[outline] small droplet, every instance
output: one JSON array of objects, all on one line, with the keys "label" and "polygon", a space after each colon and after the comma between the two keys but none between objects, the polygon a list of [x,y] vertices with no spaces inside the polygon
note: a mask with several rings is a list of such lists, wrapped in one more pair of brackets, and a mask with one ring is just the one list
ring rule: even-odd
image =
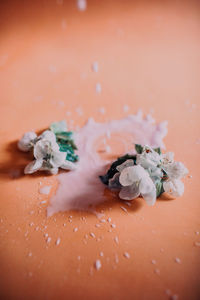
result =
[{"label": "small droplet", "polygon": [[56,245],[59,245],[61,241],[61,239],[59,237],[56,241]]},{"label": "small droplet", "polygon": [[151,263],[155,265],[156,264],[156,260],[152,259],[151,262]]},{"label": "small droplet", "polygon": [[77,0],[77,7],[79,11],[85,11],[87,7],[87,1],[85,0]]},{"label": "small droplet", "polygon": [[119,259],[117,254],[115,254],[115,262],[118,263],[119,263]]},{"label": "small droplet", "polygon": [[102,257],[104,256],[104,253],[102,252],[101,251],[99,255]]},{"label": "small droplet", "polygon": [[124,254],[123,254],[125,258],[129,259],[130,258],[130,254],[128,252],[124,252]]},{"label": "small droplet", "polygon": [[48,195],[50,193],[51,187],[52,186],[45,186],[43,187],[39,190],[40,194]]},{"label": "small droplet", "polygon": [[93,62],[92,66],[92,70],[97,73],[99,68],[98,63],[96,60],[95,62]]},{"label": "small droplet", "polygon": [[76,232],[78,231],[78,228],[76,226],[73,231]]},{"label": "small droplet", "polygon": [[178,295],[175,294],[171,296],[170,299],[171,300],[178,300]]},{"label": "small droplet", "polygon": [[177,257],[176,256],[175,261],[176,263],[181,264],[181,259]]},{"label": "small droplet", "polygon": [[154,271],[157,275],[160,275],[160,271],[157,267]]},{"label": "small droplet", "polygon": [[124,105],[123,107],[123,111],[126,112],[130,111],[129,110],[129,106],[128,105]]},{"label": "small droplet", "polygon": [[76,111],[79,116],[83,115],[83,112],[81,107],[77,107],[79,108],[76,108]]},{"label": "small droplet", "polygon": [[105,109],[106,108],[102,107],[100,109],[99,107],[99,111],[101,114],[105,114]]},{"label": "small droplet", "polygon": [[50,243],[51,241],[51,237],[48,237],[47,239],[47,243]]},{"label": "small droplet", "polygon": [[100,222],[102,223],[106,223],[106,220],[105,219],[101,219]]},{"label": "small droplet", "polygon": [[170,296],[171,294],[171,290],[167,289],[165,291],[166,295]]},{"label": "small droplet", "polygon": [[200,242],[196,242],[193,244],[197,247],[200,247]]},{"label": "small droplet", "polygon": [[117,236],[114,238],[115,243],[118,245],[119,244],[119,240]]},{"label": "small droplet", "polygon": [[96,237],[94,233],[92,231],[90,234],[91,237],[95,238]]},{"label": "small droplet", "polygon": [[96,260],[95,264],[94,265],[97,271],[98,270],[100,269],[102,265],[101,266],[101,261],[100,260]]},{"label": "small droplet", "polygon": [[96,93],[101,93],[102,90],[101,85],[102,84],[98,83],[96,85]]},{"label": "small droplet", "polygon": [[46,200],[44,200],[39,203],[41,204],[45,204],[46,202]]},{"label": "small droplet", "polygon": [[119,207],[125,212],[127,212],[127,209],[125,207],[121,206]]}]

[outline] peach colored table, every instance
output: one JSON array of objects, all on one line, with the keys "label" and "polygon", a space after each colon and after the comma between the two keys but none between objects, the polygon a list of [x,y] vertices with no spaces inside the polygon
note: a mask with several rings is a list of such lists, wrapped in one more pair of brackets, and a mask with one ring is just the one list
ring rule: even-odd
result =
[{"label": "peach colored table", "polygon": [[[81,12],[76,8],[76,1],[8,1],[0,1],[0,108],[1,164],[0,168],[1,196],[0,290],[1,299],[110,299],[162,300],[171,298],[165,293],[168,289],[182,300],[191,300],[200,299],[199,283],[200,279],[200,247],[194,245],[200,242],[200,212],[199,179],[200,123],[199,119],[200,91],[199,79],[200,75],[200,6],[198,1],[88,1],[87,11]],[[42,174],[31,176],[23,176],[23,169],[29,158],[17,150],[16,141],[26,131],[43,129],[55,120],[65,119],[69,122],[74,119],[74,125],[82,126],[88,117],[92,116],[98,121],[121,118],[129,113],[135,113],[141,108],[146,115],[150,110],[157,121],[169,120],[169,132],[164,141],[168,150],[174,150],[177,160],[183,161],[190,171],[191,178],[185,178],[185,193],[182,198],[174,200],[159,199],[154,207],[148,207],[142,199],[135,200],[135,204],[125,212],[119,207],[124,204],[111,199],[97,210],[104,210],[106,220],[109,216],[116,225],[109,233],[110,226],[108,222],[97,229],[94,225],[99,222],[95,216],[84,212],[71,212],[59,213],[47,219],[46,210],[49,200],[57,188],[56,176],[49,177]],[[92,265],[102,251],[105,255],[101,258],[102,268],[97,272]],[[39,194],[40,186],[52,185],[51,195],[47,196]],[[90,67],[94,61],[99,61],[99,73],[93,72]],[[95,89],[96,83],[101,83],[102,92],[98,94]],[[84,237],[91,232],[95,233],[96,238]],[[123,256],[125,250],[130,254],[130,260]],[[124,104],[129,106],[129,112],[123,112]],[[114,241],[114,236],[119,236],[119,246]],[[47,244],[45,234],[51,237],[51,242]],[[60,245],[56,246],[55,242],[59,236],[61,240]],[[117,265],[115,261],[116,253],[120,259]],[[101,106],[105,108],[104,116],[100,111]],[[181,263],[174,262],[176,257],[180,258]],[[75,227],[80,229],[76,232],[72,232]],[[71,214],[72,222],[68,222]],[[47,203],[41,204],[46,199]]]}]

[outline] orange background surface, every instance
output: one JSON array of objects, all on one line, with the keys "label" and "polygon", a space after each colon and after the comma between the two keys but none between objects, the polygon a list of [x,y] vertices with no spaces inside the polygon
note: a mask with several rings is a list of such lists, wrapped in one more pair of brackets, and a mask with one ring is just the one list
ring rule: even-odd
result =
[{"label": "orange background surface", "polygon": [[[149,299],[170,299],[165,290],[170,290],[172,295],[176,294],[180,299],[189,300],[200,299],[200,248],[194,243],[200,243],[199,159],[200,141],[199,101],[200,93],[200,1],[88,1],[87,11],[82,12],[77,9],[76,1],[6,1],[0,0],[0,142],[1,217],[0,270],[0,287],[1,299]],[[126,213],[120,207],[124,203],[111,199],[99,207],[98,211],[104,210],[106,221],[109,216],[117,226],[111,230],[110,223],[101,224],[100,228],[94,227],[99,221],[94,215],[84,212],[69,212],[59,213],[49,218],[46,217],[46,209],[49,200],[57,188],[57,178],[40,173],[32,176],[23,176],[23,169],[30,157],[17,150],[16,142],[25,131],[45,129],[54,120],[66,119],[70,123],[74,119],[74,125],[82,126],[90,115],[100,122],[107,120],[120,118],[131,113],[135,113],[141,108],[145,114],[151,112],[157,121],[169,120],[169,132],[164,141],[168,150],[174,151],[176,160],[183,161],[192,176],[185,179],[185,193],[183,197],[173,200],[159,199],[154,207],[148,207],[142,199],[136,199]],[[101,250],[105,254],[101,259],[102,267],[98,272],[94,269],[93,265]],[[39,189],[47,184],[53,187],[49,196],[39,194]],[[94,61],[99,62],[99,73],[92,72],[91,66]],[[97,95],[95,88],[97,82],[101,83],[102,92]],[[91,232],[95,233],[96,238],[84,237]],[[130,254],[130,260],[123,256],[125,250]],[[124,105],[130,106],[129,112],[123,112]],[[98,109],[105,107],[106,112],[103,116]],[[119,246],[114,241],[114,236],[119,236]],[[54,245],[59,236],[61,240],[60,246]],[[115,254],[119,255],[119,264],[115,263]],[[47,244],[45,234],[53,239]],[[176,256],[182,260],[180,264],[175,262]],[[76,109],[82,109],[83,114],[79,115]],[[73,232],[74,227],[78,227],[78,232]],[[151,260],[156,260],[156,265],[152,264]],[[47,199],[46,205],[40,203]],[[68,222],[72,215],[72,223]]]}]

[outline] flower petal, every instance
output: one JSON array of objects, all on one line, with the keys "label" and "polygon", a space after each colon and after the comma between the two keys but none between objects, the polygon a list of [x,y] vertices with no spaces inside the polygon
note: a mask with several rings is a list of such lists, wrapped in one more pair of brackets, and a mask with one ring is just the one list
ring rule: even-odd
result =
[{"label": "flower petal", "polygon": [[109,187],[109,188],[118,189],[121,187],[121,183],[120,185],[119,180],[120,173],[118,172],[119,173],[115,173],[115,175],[110,179],[109,180],[109,185],[108,183]]},{"label": "flower petal", "polygon": [[162,154],[162,163],[165,164],[166,164],[174,162],[174,153],[172,152],[166,152],[168,153]]},{"label": "flower petal", "polygon": [[51,157],[49,161],[52,166],[55,167],[59,167],[63,164],[64,164],[66,156],[66,152],[54,151],[53,153],[52,151]]},{"label": "flower petal", "polygon": [[22,151],[26,152],[30,150],[33,146],[31,142],[35,139],[36,139],[37,136],[35,132],[27,132],[27,134],[26,132],[20,140],[19,140],[18,144],[18,148]]},{"label": "flower petal", "polygon": [[127,160],[120,165],[119,165],[115,168],[120,172],[122,172],[123,169],[127,167],[135,165],[134,164],[134,163],[132,159],[129,159]]},{"label": "flower petal", "polygon": [[174,163],[170,163],[163,166],[164,171],[166,172],[170,179],[180,179],[185,176],[188,173],[188,169],[184,166],[184,164],[180,162],[172,162]]},{"label": "flower petal", "polygon": [[47,130],[43,132],[38,138],[47,140],[53,143],[57,142],[56,141],[56,137],[55,134],[51,131],[49,130]]},{"label": "flower petal", "polygon": [[180,180],[176,180],[177,179],[173,180],[169,180],[164,182],[163,185],[164,191],[166,192],[173,197],[178,197],[183,195],[184,191],[184,185],[182,181]]},{"label": "flower petal", "polygon": [[43,160],[41,159],[39,160],[35,160],[31,162],[25,167],[24,172],[26,174],[31,174],[39,170],[42,166]]},{"label": "flower petal", "polygon": [[51,152],[50,151],[50,142],[48,140],[44,140],[42,139],[38,141],[37,142],[34,147],[33,153],[35,158],[38,159],[42,159],[46,157],[47,153]]},{"label": "flower petal", "polygon": [[146,202],[149,206],[153,206],[155,204],[156,200],[156,188],[157,187],[153,186],[151,191],[150,191],[147,193],[141,193],[142,196]]},{"label": "flower petal", "polygon": [[75,170],[76,169],[76,165],[73,163],[67,160],[65,160],[63,164],[60,166],[62,169],[71,170]]},{"label": "flower petal", "polygon": [[141,194],[147,194],[152,191],[152,190],[155,186],[152,180],[149,176],[145,176],[147,177],[143,177],[140,181],[139,185],[139,189]]},{"label": "flower petal", "polygon": [[155,151],[150,147],[148,146],[144,146],[143,148],[143,152],[141,154],[137,154],[137,156],[136,163],[146,169],[153,169],[155,168],[160,164],[161,156]]},{"label": "flower petal", "polygon": [[140,194],[138,186],[136,183],[133,184],[129,186],[123,187],[122,188],[119,194],[119,197],[124,200],[131,200],[137,198]]},{"label": "flower petal", "polygon": [[119,180],[120,184],[124,186],[128,186],[133,184],[134,182],[138,182],[141,178],[147,176],[148,174],[140,165],[136,165],[134,166],[128,167],[123,169],[120,175]]},{"label": "flower petal", "polygon": [[37,159],[46,158],[47,155],[51,155],[52,151],[59,152],[59,145],[55,142],[53,142],[49,140],[44,139],[40,139],[35,145],[33,150],[34,156]]}]

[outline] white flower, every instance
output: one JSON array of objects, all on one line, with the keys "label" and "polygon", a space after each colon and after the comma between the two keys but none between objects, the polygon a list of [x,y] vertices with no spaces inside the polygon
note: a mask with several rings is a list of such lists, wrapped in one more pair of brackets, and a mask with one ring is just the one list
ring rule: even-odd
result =
[{"label": "white flower", "polygon": [[65,160],[66,158],[66,152],[63,152],[59,151],[59,146],[56,142],[53,137],[54,133],[52,136],[49,132],[47,132],[42,136],[48,137],[48,139],[44,138],[41,139],[36,142],[33,153],[35,158],[35,160],[27,165],[25,169],[25,174],[30,174],[35,172],[39,170],[47,170],[51,172],[49,173],[56,174],[57,174],[58,170],[59,167],[70,170],[74,169],[74,165],[70,162]]},{"label": "white flower", "polygon": [[144,168],[150,170],[154,170],[160,165],[161,157],[159,154],[150,147],[148,146],[144,146],[141,154],[137,154],[136,164],[139,165],[140,165]]},{"label": "white flower", "polygon": [[134,165],[134,161],[131,159],[129,159],[127,160],[120,165],[119,165],[115,168],[120,172],[122,172],[123,169],[127,167],[132,166]]},{"label": "white flower", "polygon": [[174,197],[178,197],[183,195],[184,191],[184,185],[182,181],[180,179],[185,176],[188,172],[188,170],[184,165],[183,163],[174,161],[174,154],[173,152],[169,152],[167,153],[162,155],[161,167],[166,173],[168,178],[167,180],[163,182],[163,187],[165,192]]},{"label": "white flower", "polygon": [[37,137],[36,133],[31,131],[32,132],[29,132],[25,133],[21,139],[19,140],[18,144],[18,148],[22,151],[26,152],[30,151],[34,144],[34,141]]},{"label": "white flower", "polygon": [[169,178],[173,180],[176,179],[180,179],[185,176],[188,172],[188,170],[184,165],[183,163],[179,162],[171,162],[173,163],[169,163],[162,166],[164,170],[167,174]]},{"label": "white flower", "polygon": [[131,159],[127,159],[127,160],[120,165],[119,165],[116,167],[117,171],[120,171],[116,173],[115,174],[110,180],[109,178],[109,184],[108,184],[110,188],[117,189],[118,189],[122,186],[121,185],[119,181],[119,178],[120,174],[124,168],[126,168],[130,166],[133,166],[134,165],[134,161]]},{"label": "white flower", "polygon": [[108,186],[113,189],[119,189],[121,187],[121,183],[120,185],[119,180],[120,172],[116,172],[118,173],[114,173],[116,174],[110,179],[109,180]]},{"label": "white flower", "polygon": [[161,161],[163,165],[167,165],[166,164],[174,162],[174,153],[172,152],[168,152],[166,153],[161,155],[162,158]]},{"label": "white flower", "polygon": [[123,186],[119,194],[119,198],[126,200],[131,200],[136,198],[141,194],[143,198],[144,198],[148,205],[154,205],[156,200],[156,189],[154,184],[148,173],[143,167],[139,165],[137,165],[133,166],[125,167],[122,171],[119,177],[119,181],[122,186]]},{"label": "white flower", "polygon": [[24,172],[26,174],[31,174],[37,171],[42,167],[43,161],[41,160],[35,160],[31,162],[25,167]]},{"label": "white flower", "polygon": [[56,143],[56,138],[55,134],[51,131],[49,130],[47,130],[43,132],[38,138],[38,140],[40,139],[44,139],[49,141],[53,143]]},{"label": "white flower", "polygon": [[175,180],[168,180],[163,183],[163,187],[165,192],[166,192],[173,197],[178,197],[183,195],[184,191],[184,185],[182,181],[177,179],[173,179]]},{"label": "white flower", "polygon": [[[39,160],[40,159],[48,160],[51,161],[53,166],[54,166],[54,160],[60,159],[60,153],[64,155],[63,156],[64,158],[65,153],[59,151],[59,145],[55,142],[50,141],[52,140],[45,139],[41,139],[35,144],[33,153],[35,158]],[[57,165],[57,161],[55,164]],[[63,159],[61,160],[65,161]]]}]

